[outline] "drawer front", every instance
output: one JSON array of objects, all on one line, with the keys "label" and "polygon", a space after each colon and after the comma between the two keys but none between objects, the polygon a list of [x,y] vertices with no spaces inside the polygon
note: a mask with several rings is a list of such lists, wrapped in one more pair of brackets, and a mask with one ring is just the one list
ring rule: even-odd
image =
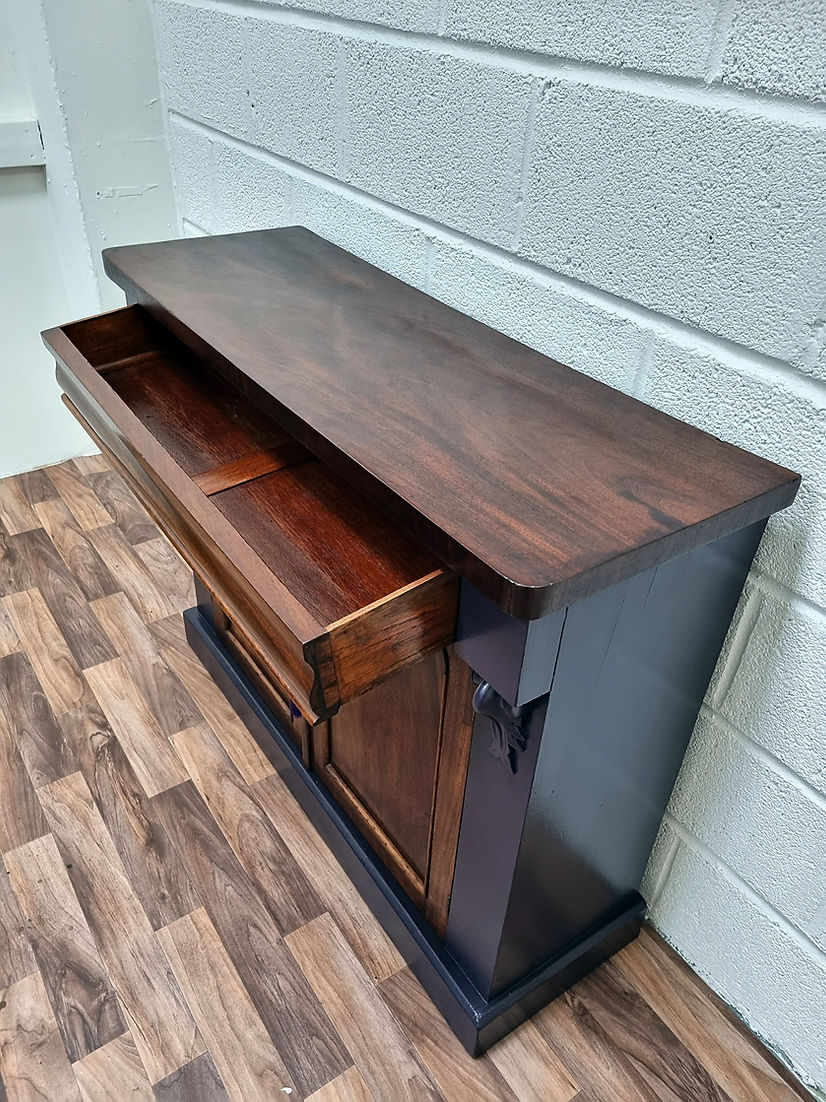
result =
[{"label": "drawer front", "polygon": [[450,644],[455,634],[458,580],[274,423],[202,364],[138,307],[129,308],[44,333],[44,340],[56,357],[58,379],[70,409],[113,461],[162,530],[217,597],[252,656],[268,655],[271,681],[284,699],[293,700],[309,722],[315,724],[406,666]]}]

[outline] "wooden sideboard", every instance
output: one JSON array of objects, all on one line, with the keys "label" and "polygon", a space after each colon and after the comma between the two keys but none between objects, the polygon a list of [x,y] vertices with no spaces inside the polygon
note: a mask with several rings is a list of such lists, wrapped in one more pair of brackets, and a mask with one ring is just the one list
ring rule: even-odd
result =
[{"label": "wooden sideboard", "polygon": [[68,407],[111,459],[196,574],[198,605],[185,614],[189,642],[256,736],[269,743],[287,781],[469,1051],[480,1052],[635,936],[646,907],[638,889],[674,780],[766,520],[794,499],[799,477],[542,356],[394,279],[302,228],[292,228],[108,249],[105,270],[126,291],[126,308],[45,332]]}]

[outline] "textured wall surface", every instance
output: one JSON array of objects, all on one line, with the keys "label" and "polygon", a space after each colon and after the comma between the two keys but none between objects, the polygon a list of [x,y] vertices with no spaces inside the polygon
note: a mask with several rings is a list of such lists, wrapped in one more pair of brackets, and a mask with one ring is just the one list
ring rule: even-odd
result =
[{"label": "textured wall surface", "polygon": [[246,0],[157,0],[154,9],[183,231],[194,234],[302,223],[420,288],[542,351],[730,440],[804,472],[799,501],[769,526],[681,775],[646,879],[653,920],[690,963],[805,1080],[826,1089],[826,304],[826,14],[822,0],[415,0],[297,0],[291,4]]}]

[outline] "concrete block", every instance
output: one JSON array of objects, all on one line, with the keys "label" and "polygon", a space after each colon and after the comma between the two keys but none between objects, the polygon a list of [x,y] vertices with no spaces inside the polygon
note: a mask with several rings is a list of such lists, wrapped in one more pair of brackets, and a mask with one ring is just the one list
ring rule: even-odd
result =
[{"label": "concrete block", "polygon": [[640,890],[650,909],[654,907],[661,892],[664,888],[678,849],[681,844],[680,839],[668,821],[664,819],[660,827],[642,882]]},{"label": "concrete block", "polygon": [[793,590],[807,597],[822,607],[826,607],[826,495],[813,489],[807,481],[803,481],[793,506],[771,517],[753,564],[759,569]]},{"label": "concrete block", "polygon": [[666,315],[794,364],[809,354],[813,330],[820,330],[826,298],[826,208],[822,201],[822,184],[826,174],[826,130],[796,123],[793,118],[771,118],[624,91],[555,81],[547,85],[537,113],[535,146],[525,202],[525,217],[520,252],[548,267],[641,304]]},{"label": "concrete block", "polygon": [[666,886],[652,912],[653,922],[688,962],[746,1021],[747,1025],[818,1085],[826,1087],[826,957],[815,948],[794,935],[729,876],[685,843],[679,849]]},{"label": "concrete block", "polygon": [[263,229],[292,224],[291,205],[293,179],[270,162],[248,154],[238,148],[216,141],[214,151],[214,220],[216,232],[224,233]]},{"label": "concrete block", "polygon": [[690,0],[686,4],[660,3],[655,0],[498,0],[448,0],[444,33],[450,36],[577,60],[685,76],[702,74],[709,47],[717,6],[714,0]]},{"label": "concrete block", "polygon": [[728,683],[726,690],[716,702],[718,712],[735,727],[778,758],[820,792],[826,793],[826,711],[822,705],[826,695],[826,614],[803,607],[793,607],[758,586],[757,604],[748,641],[733,670],[720,674]]},{"label": "concrete block", "polygon": [[205,229],[213,229],[213,143],[207,136],[173,119],[169,123],[170,156],[174,169],[175,193],[179,217],[190,221]]},{"label": "concrete block", "polygon": [[304,226],[389,273],[420,289],[424,287],[426,272],[427,239],[421,230],[394,218],[376,207],[303,180],[296,180],[293,207],[294,221]]},{"label": "concrete block", "polygon": [[723,56],[722,80],[726,83],[769,92],[826,100],[826,14],[821,0],[739,0],[733,18],[726,49]]},{"label": "concrete block", "polygon": [[352,39],[345,44],[347,148],[343,177],[360,188],[399,206],[487,240],[509,244],[513,238],[531,82],[526,76],[463,59]]},{"label": "concrete block", "polygon": [[161,0],[156,1],[156,22],[161,73],[168,107],[182,114],[239,137],[244,137],[249,129],[250,115],[248,82],[245,75],[246,21],[243,17],[225,12]]},{"label": "concrete block", "polygon": [[826,401],[813,400],[808,392],[798,391],[786,381],[741,373],[722,358],[677,344],[664,337],[655,340],[652,349],[650,370],[642,391],[644,400],[723,439],[797,470],[813,489],[823,492],[826,488]]},{"label": "concrete block", "polygon": [[622,316],[603,309],[546,279],[531,276],[507,261],[495,262],[470,248],[436,240],[432,254],[430,292],[435,297],[578,371],[584,372],[626,392],[630,390],[647,336],[646,332]]},{"label": "concrete block", "polygon": [[252,118],[251,139],[253,143],[309,167],[333,173],[337,165],[341,140],[338,65],[339,39],[336,35],[296,26],[261,20],[250,19],[247,57]]},{"label": "concrete block", "polygon": [[424,32],[435,32],[438,26],[439,0],[354,0],[260,0],[263,6],[278,8],[304,9],[309,12],[340,17],[344,19],[375,24],[386,27]]},{"label": "concrete block", "polygon": [[816,913],[826,885],[826,807],[814,801],[799,785],[784,777],[737,736],[731,734],[707,714],[699,719],[668,808],[672,816],[791,922],[804,931]]}]

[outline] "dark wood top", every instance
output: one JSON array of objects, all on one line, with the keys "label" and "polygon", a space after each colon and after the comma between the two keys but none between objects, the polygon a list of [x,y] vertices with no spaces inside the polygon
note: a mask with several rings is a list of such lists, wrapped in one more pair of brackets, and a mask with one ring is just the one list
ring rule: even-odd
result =
[{"label": "dark wood top", "polygon": [[199,354],[253,396],[317,454],[408,526],[418,539],[512,615],[533,618],[764,517],[793,501],[800,476],[682,423],[522,345],[418,291],[300,227],[291,228],[114,248],[103,253],[108,274]]}]

